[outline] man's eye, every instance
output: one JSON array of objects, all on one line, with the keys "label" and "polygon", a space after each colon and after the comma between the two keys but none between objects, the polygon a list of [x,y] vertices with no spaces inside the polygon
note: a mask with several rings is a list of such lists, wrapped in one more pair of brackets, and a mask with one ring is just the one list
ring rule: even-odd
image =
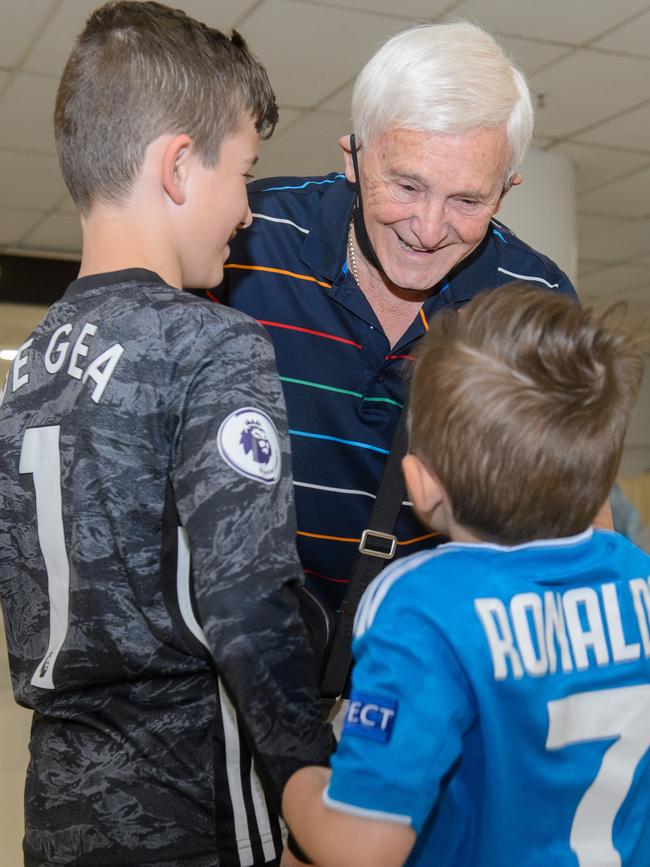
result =
[{"label": "man's eye", "polygon": [[402,190],[409,193],[417,191],[415,187],[409,184],[404,183],[400,183],[399,185]]}]

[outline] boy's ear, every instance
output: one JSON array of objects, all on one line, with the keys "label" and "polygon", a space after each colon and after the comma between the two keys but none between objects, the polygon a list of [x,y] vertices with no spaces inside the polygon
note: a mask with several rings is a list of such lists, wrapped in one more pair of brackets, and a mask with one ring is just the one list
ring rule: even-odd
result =
[{"label": "boy's ear", "polygon": [[162,176],[162,182],[165,191],[176,205],[180,205],[185,202],[188,167],[189,158],[192,152],[192,140],[187,134],[178,134],[169,140],[163,153]]},{"label": "boy's ear", "polygon": [[419,458],[412,454],[408,454],[403,458],[402,466],[407,488],[412,502],[416,511],[422,515],[431,515],[437,507],[441,505],[443,498],[443,490],[437,478],[433,475]]}]

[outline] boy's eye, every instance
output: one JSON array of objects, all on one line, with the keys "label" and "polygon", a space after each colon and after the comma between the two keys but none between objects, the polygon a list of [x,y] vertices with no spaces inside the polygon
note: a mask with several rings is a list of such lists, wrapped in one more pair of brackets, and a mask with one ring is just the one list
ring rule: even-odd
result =
[{"label": "boy's eye", "polygon": [[245,173],[244,176],[246,180],[250,180],[254,179],[255,175],[251,173]]}]

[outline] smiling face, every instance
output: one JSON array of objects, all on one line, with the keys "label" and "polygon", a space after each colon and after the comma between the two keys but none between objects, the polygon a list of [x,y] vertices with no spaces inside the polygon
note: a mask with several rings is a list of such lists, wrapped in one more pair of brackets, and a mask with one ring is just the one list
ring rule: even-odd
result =
[{"label": "smiling face", "polygon": [[188,212],[184,230],[183,285],[198,288],[210,288],[218,285],[223,280],[223,266],[230,253],[229,243],[238,229],[250,225],[252,218],[248,203],[246,184],[251,169],[256,161],[260,138],[253,121],[249,119],[240,132],[224,141],[220,148],[218,160],[215,166],[206,166],[197,154],[191,155],[192,165],[188,178],[187,200]]},{"label": "smiling face", "polygon": [[[450,270],[474,250],[486,234],[490,220],[497,211],[502,198],[510,155],[505,124],[493,129],[482,128],[461,134],[441,135],[406,129],[391,129],[359,150],[359,165],[366,229],[387,277],[394,285],[405,289],[426,290],[437,284]],[[343,141],[346,175],[351,182],[355,179],[351,157]]]}]

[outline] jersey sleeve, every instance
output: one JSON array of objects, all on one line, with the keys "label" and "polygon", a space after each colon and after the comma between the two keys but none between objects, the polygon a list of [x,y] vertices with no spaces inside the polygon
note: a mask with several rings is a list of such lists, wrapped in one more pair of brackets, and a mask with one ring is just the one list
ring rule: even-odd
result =
[{"label": "jersey sleeve", "polygon": [[437,801],[442,780],[461,755],[463,734],[471,727],[476,715],[471,688],[451,648],[428,613],[419,606],[417,591],[409,593],[409,582],[401,583],[389,591],[368,631],[356,640],[352,690],[341,740],[332,761],[332,777],[324,799],[327,805],[340,811],[409,824],[419,833]]},{"label": "jersey sleeve", "polygon": [[239,313],[224,311],[226,325],[204,337],[200,332],[192,352],[198,360],[176,420],[171,477],[179,519],[188,534],[197,617],[212,661],[248,736],[260,777],[274,784],[270,795],[279,798],[286,779],[301,765],[324,763],[331,748],[329,729],[319,718],[315,669],[293,587],[303,580],[295,545],[295,526],[289,444],[284,402],[270,342],[260,327]]}]

